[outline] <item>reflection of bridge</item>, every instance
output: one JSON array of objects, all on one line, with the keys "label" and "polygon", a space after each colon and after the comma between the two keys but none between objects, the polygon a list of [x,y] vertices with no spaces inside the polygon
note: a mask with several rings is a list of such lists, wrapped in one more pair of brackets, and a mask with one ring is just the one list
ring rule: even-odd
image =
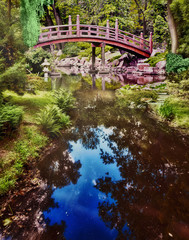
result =
[{"label": "reflection of bridge", "polygon": [[144,39],[142,32],[140,37],[134,35],[130,33],[119,30],[118,25],[118,19],[115,23],[115,28],[109,27],[109,21],[108,19],[106,27],[104,27],[93,25],[85,25],[80,23],[79,15],[77,15],[77,20],[76,24],[72,24],[71,17],[69,15],[69,21],[68,25],[62,25],[46,27],[41,28],[42,31],[39,37],[39,42],[33,47],[42,47],[48,45],[52,46],[59,43],[66,42],[92,42],[92,61],[94,64],[95,58],[95,47],[102,47],[102,65],[104,65],[105,61],[104,48],[105,44],[119,48],[131,53],[137,55],[142,58],[150,57],[152,50],[153,46],[152,41],[152,35],[151,33],[149,41]]}]

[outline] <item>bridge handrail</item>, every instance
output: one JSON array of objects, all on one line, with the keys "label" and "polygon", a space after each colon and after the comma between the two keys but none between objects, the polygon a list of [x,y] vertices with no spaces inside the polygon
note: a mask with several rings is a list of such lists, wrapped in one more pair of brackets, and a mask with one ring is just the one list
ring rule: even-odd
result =
[{"label": "bridge handrail", "polygon": [[73,38],[74,37],[80,37],[99,38],[107,40],[115,41],[120,42],[124,44],[130,45],[140,49],[147,50],[151,53],[152,51],[152,34],[150,34],[150,36],[149,40],[144,39],[142,32],[140,36],[137,36],[128,32],[119,29],[118,26],[118,20],[116,20],[115,27],[116,28],[113,28],[109,26],[109,21],[107,21],[107,26],[90,25],[84,24],[80,24],[79,20],[79,16],[77,16],[77,20],[76,24],[72,24],[71,20],[71,16],[69,16],[69,23],[65,25],[59,25],[43,27],[41,29],[41,33],[39,38],[39,42],[50,40],[65,38],[69,37]]}]

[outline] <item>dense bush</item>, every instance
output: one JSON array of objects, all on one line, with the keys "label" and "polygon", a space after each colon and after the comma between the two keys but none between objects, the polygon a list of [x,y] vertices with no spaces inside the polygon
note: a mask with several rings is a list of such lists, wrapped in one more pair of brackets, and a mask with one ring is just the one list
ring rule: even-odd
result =
[{"label": "dense bush", "polygon": [[1,89],[7,89],[12,90],[16,92],[21,94],[23,91],[25,87],[26,78],[25,65],[21,63],[15,63],[14,65],[10,67],[1,75],[0,76],[0,84]]},{"label": "dense bush", "polygon": [[74,98],[72,93],[69,91],[65,89],[60,89],[56,91],[55,91],[53,95],[55,100],[54,102],[62,111],[63,112],[68,112],[69,110],[74,108],[75,106],[76,99]]},{"label": "dense bush", "polygon": [[171,53],[169,53],[168,55],[167,53],[166,62],[166,72],[169,73],[173,72],[176,73],[180,73],[180,72],[188,70],[189,66],[189,58],[182,59],[184,58],[180,55],[175,54]]},{"label": "dense bush", "polygon": [[33,73],[42,73],[43,67],[40,65],[44,62],[45,58],[50,60],[51,62],[51,57],[52,57],[50,53],[46,51],[42,48],[37,48],[35,49],[31,49],[25,53],[26,61],[26,62],[28,65],[28,70],[32,72]]},{"label": "dense bush", "polygon": [[48,134],[53,137],[59,136],[60,134],[60,130],[64,127],[66,127],[70,125],[70,121],[69,116],[68,116],[61,111],[56,105],[48,105],[42,109],[41,108],[40,114],[39,112],[36,121],[41,125],[43,130]]},{"label": "dense bush", "polygon": [[63,51],[62,51],[65,56],[70,57],[78,56],[79,53],[81,49],[77,43],[66,43],[63,49]]},{"label": "dense bush", "polygon": [[188,70],[178,73],[169,73],[167,76],[167,77],[170,82],[174,82],[178,83],[183,80],[189,79],[189,68]]},{"label": "dense bush", "polygon": [[20,107],[12,105],[14,106],[12,106],[6,105],[0,108],[0,135],[9,134],[14,130],[18,128],[21,122],[23,114],[23,109]]},{"label": "dense bush", "polygon": [[44,78],[36,75],[37,74],[28,74],[27,76],[26,87],[27,89],[35,91],[35,90],[46,91],[51,90],[51,81],[49,80],[48,82],[44,82]]}]

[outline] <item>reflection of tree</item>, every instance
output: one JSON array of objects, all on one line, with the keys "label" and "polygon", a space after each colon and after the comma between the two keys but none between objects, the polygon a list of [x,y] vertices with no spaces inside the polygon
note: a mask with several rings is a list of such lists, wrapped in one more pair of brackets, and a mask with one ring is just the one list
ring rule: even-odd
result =
[{"label": "reflection of tree", "polygon": [[[118,231],[118,235],[117,239],[138,239],[142,240],[161,239],[169,239],[169,231],[177,239],[188,239],[180,236],[183,236],[182,230],[183,224],[188,222],[188,212],[187,191],[188,187],[187,182],[188,162],[187,143],[184,138],[181,142],[177,134],[169,129],[164,125],[159,125],[148,117],[146,117],[145,112],[118,108],[112,100],[104,100],[98,93],[93,91],[87,99],[82,95],[78,95],[79,102],[78,107],[78,113],[75,117],[75,127],[63,137],[70,141],[80,141],[86,149],[96,149],[99,145],[101,141],[105,141],[112,152],[106,152],[102,147],[100,150],[100,157],[104,164],[110,164],[115,163],[119,169],[122,179],[118,181],[114,181],[110,176],[103,177],[96,180],[97,184],[95,188],[111,197],[115,201],[107,200],[99,204],[99,215],[110,229],[116,228]],[[70,158],[68,152],[60,150],[51,154],[41,166],[42,177],[50,179],[50,184],[57,186],[65,186],[71,182],[76,184],[80,175],[78,171],[81,166],[80,162],[73,163]],[[108,133],[103,132],[100,126],[111,129]],[[68,151],[72,151],[71,146]]]},{"label": "reflection of tree", "polygon": [[65,151],[61,148],[59,148],[54,151],[45,158],[45,160],[40,163],[39,167],[41,172],[41,176],[48,181],[50,185],[53,185],[57,187],[62,187],[68,185],[72,182],[74,184],[76,184],[81,174],[77,171],[81,168],[81,164],[79,160],[75,162],[74,161],[70,156],[69,152],[65,150]]},{"label": "reflection of tree", "polygon": [[[182,228],[179,222],[187,223],[186,215],[189,205],[186,201],[187,197],[186,195],[187,185],[185,185],[187,173],[186,162],[187,156],[185,152],[181,152],[182,144],[174,140],[171,136],[166,135],[166,141],[160,133],[152,135],[143,128],[140,129],[132,123],[133,127],[125,129],[115,128],[113,132],[109,137],[109,145],[112,150],[112,154],[105,152],[101,149],[101,159],[105,164],[109,164],[116,162],[123,180],[118,181],[114,181],[109,177],[103,177],[96,180],[97,183],[96,188],[106,194],[111,196],[115,201],[112,203],[105,201],[99,204],[99,214],[108,227],[117,229],[119,233],[117,239],[159,239],[162,233],[163,239],[168,239],[168,232],[171,232],[180,237]],[[172,149],[176,149],[178,153],[173,152],[168,149],[166,142],[168,142]],[[128,149],[124,151],[126,145]],[[126,227],[128,223],[129,228]]]},{"label": "reflection of tree", "polygon": [[49,240],[53,239],[60,240],[64,240],[66,239],[63,234],[64,234],[65,229],[66,225],[65,227],[65,223],[63,220],[60,225],[56,224],[55,224],[52,226],[48,226],[47,231],[44,231],[41,237],[40,236],[40,240],[46,240],[51,239]]}]

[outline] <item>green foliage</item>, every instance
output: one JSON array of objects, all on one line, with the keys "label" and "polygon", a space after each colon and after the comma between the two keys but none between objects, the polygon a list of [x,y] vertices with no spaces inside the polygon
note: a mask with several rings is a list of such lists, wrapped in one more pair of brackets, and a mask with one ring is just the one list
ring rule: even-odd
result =
[{"label": "green foliage", "polygon": [[51,81],[49,78],[48,82],[44,82],[44,78],[36,75],[37,74],[28,74],[27,77],[27,82],[26,80],[27,89],[25,90],[30,89],[30,91],[34,91],[38,90],[43,91],[50,91],[51,89]]},{"label": "green foliage", "polygon": [[171,121],[172,120],[174,119],[175,115],[173,109],[173,107],[169,104],[168,100],[164,100],[166,101],[160,106],[159,111],[160,115],[167,120]]},{"label": "green foliage", "polygon": [[37,122],[41,125],[43,130],[52,137],[56,137],[60,135],[60,130],[64,127],[66,127],[70,125],[70,121],[69,116],[68,116],[61,111],[56,105],[48,105],[43,108],[45,109],[41,109],[40,113],[38,113],[37,120]]},{"label": "green foliage", "polygon": [[33,126],[29,126],[31,127],[25,127],[23,130],[23,135],[20,140],[17,141],[14,147],[13,152],[10,152],[6,157],[2,159],[2,164],[3,174],[0,175],[0,195],[4,194],[5,193],[11,188],[15,186],[16,181],[18,177],[22,174],[24,165],[28,160],[38,156],[39,154],[39,150],[46,145],[48,138],[40,133],[38,129]]},{"label": "green foliage", "polygon": [[139,86],[134,85],[134,86],[127,85],[116,91],[116,96],[118,100],[120,105],[124,106],[128,106],[133,104],[138,105],[146,105],[146,102],[152,102],[157,100],[158,95],[156,91],[150,90],[145,90]]},{"label": "green foliage", "polygon": [[52,57],[50,53],[46,51],[42,48],[38,48],[34,49],[31,49],[25,53],[26,61],[26,62],[28,65],[29,70],[34,73],[42,73],[43,67],[41,65],[44,61],[46,57],[47,60],[48,58],[50,62]]},{"label": "green foliage", "polygon": [[113,57],[110,59],[110,62],[114,62],[113,61],[120,58],[121,56],[122,55],[117,55]]},{"label": "green foliage", "polygon": [[23,115],[23,109],[20,107],[16,106],[12,105],[14,106],[4,105],[6,106],[1,107],[0,112],[0,135],[10,134],[12,131],[18,128],[21,122]]},{"label": "green foliage", "polygon": [[71,57],[78,56],[81,49],[77,43],[66,43],[64,47],[62,52],[68,57]]},{"label": "green foliage", "polygon": [[164,19],[162,16],[158,15],[155,20],[154,26],[152,27],[154,27],[154,31],[153,40],[161,45],[163,42],[167,42],[167,41],[169,34],[168,28],[168,24]]},{"label": "green foliage", "polygon": [[8,14],[7,1],[3,0],[0,0],[0,30],[1,28],[0,35],[0,73],[3,73],[6,69],[12,65],[22,57],[23,53],[26,49],[26,47],[24,46],[21,34],[21,28],[19,18],[19,4],[15,4],[14,1],[10,1],[12,2],[11,6],[12,8],[11,15],[11,19],[9,19]]},{"label": "green foliage", "polygon": [[189,37],[188,39],[189,33],[189,27],[188,29],[189,23],[189,1],[187,0],[173,0],[171,4],[171,11],[173,12],[174,18],[177,24],[177,29],[179,41],[179,46],[178,53],[181,54],[184,58],[189,57]]},{"label": "green foliage", "polygon": [[166,62],[167,60],[166,65],[166,72],[169,73],[173,72],[178,73],[183,72],[181,71],[186,71],[189,67],[189,58],[183,59],[181,55],[173,54],[174,53],[169,53],[168,55],[167,53]]},{"label": "green foliage", "polygon": [[38,151],[45,145],[47,141],[47,137],[43,135],[38,132],[36,132],[36,129],[29,127],[27,127],[24,129],[25,139],[18,141],[15,145],[15,152],[18,154],[20,159],[21,159],[22,163],[26,162],[29,158],[35,158],[39,156],[39,155]]},{"label": "green foliage", "polygon": [[167,52],[163,52],[165,53],[157,53],[153,56],[149,58],[147,58],[149,59],[145,61],[145,63],[149,63],[151,67],[155,67],[158,62],[166,60],[166,58]]},{"label": "green foliage", "polygon": [[26,76],[25,69],[25,65],[22,63],[15,63],[14,65],[10,67],[1,75],[0,76],[0,88],[3,89],[7,89],[12,90],[16,92],[21,94],[25,87]]},{"label": "green foliage", "polygon": [[167,76],[167,77],[170,82],[174,82],[178,83],[183,80],[189,79],[189,69],[187,70],[182,72],[176,73],[169,73]]},{"label": "green foliage", "polygon": [[73,94],[69,91],[65,89],[62,88],[60,89],[56,91],[55,90],[53,96],[55,100],[54,99],[54,103],[63,111],[61,112],[66,112],[66,113],[70,110],[74,108],[75,108],[75,104],[76,100],[73,96]]},{"label": "green foliage", "polygon": [[37,43],[40,31],[40,19],[44,12],[44,5],[48,5],[54,2],[53,0],[37,0],[33,1],[25,0],[21,0],[21,5],[20,9],[21,19],[22,28],[24,41],[27,46],[31,47],[35,45]]}]

